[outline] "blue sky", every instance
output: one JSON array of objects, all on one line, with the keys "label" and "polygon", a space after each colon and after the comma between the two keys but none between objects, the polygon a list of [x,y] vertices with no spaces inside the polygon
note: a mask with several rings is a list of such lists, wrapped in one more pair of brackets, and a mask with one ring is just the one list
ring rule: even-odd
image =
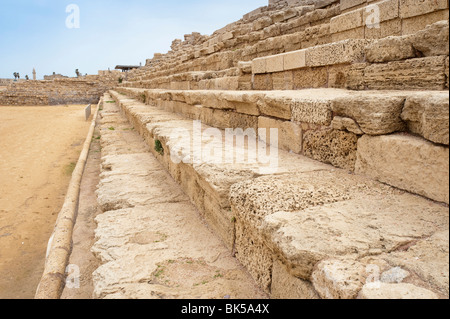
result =
[{"label": "blue sky", "polygon": [[[199,32],[203,34],[210,34],[224,26],[241,18],[244,14],[267,4],[269,0],[229,0],[219,1],[197,0],[171,0],[159,1],[129,0],[123,1],[111,0],[2,0],[0,4],[0,78],[13,78],[13,72],[19,72],[23,79],[26,75],[32,76],[32,69],[36,68],[38,79],[54,72],[74,77],[77,67],[82,73],[96,74],[98,70],[112,69],[118,64],[138,64],[153,56],[156,52],[165,53],[169,50],[172,42],[175,38],[183,39],[184,35],[193,32]],[[66,7],[71,4],[76,4],[80,10],[80,29],[70,29],[66,27],[66,20],[70,13],[66,13]]]}]

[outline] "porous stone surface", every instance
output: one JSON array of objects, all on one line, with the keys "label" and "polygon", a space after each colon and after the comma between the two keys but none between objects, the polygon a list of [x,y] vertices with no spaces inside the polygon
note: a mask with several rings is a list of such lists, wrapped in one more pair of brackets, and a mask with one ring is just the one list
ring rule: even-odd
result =
[{"label": "porous stone surface", "polygon": [[304,132],[303,149],[304,155],[319,161],[330,164],[337,167],[347,169],[353,171],[355,166],[358,136],[352,133],[344,131],[329,129],[324,130],[311,130]]}]

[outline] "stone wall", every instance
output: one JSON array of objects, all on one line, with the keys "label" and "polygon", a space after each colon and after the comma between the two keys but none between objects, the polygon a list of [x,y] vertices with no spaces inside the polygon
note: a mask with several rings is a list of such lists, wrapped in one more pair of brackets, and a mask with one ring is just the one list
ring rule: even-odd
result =
[{"label": "stone wall", "polygon": [[6,89],[0,92],[0,105],[52,105],[75,104],[93,104],[97,103],[104,92],[117,86],[120,75],[114,72],[110,74],[94,75],[90,75],[78,78],[56,79],[49,81],[44,80],[40,81],[32,81],[10,82]]}]

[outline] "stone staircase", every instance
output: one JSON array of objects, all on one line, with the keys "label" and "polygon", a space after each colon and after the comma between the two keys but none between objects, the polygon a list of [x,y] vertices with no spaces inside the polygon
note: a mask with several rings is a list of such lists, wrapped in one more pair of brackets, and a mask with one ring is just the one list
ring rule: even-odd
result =
[{"label": "stone staircase", "polygon": [[[300,1],[274,1],[208,37],[197,34],[186,36],[185,41],[174,41],[171,52],[148,61],[146,67],[130,72],[127,81],[109,94],[118,106],[113,119],[131,127],[145,140],[146,150],[126,141],[105,145],[104,150],[118,147],[145,154],[145,159],[127,159],[128,166],[147,161],[155,168],[149,150],[179,186],[165,192],[164,201],[171,205],[171,198],[183,191],[212,230],[246,269],[258,286],[273,298],[448,298],[449,257],[449,147],[448,37],[448,1],[387,0],[383,1],[342,0]],[[141,172],[132,183],[116,182],[127,191],[114,191],[106,184],[100,184],[98,201],[107,215],[126,206],[155,205],[153,194],[144,192],[153,178]],[[368,13],[380,12],[379,29],[367,24]],[[114,247],[114,261],[125,265],[126,252]],[[121,168],[108,164],[105,157],[105,176]],[[105,121],[104,138],[114,133]],[[99,234],[112,219],[99,222]],[[105,230],[100,241],[113,240]],[[139,297],[150,297],[142,290]]]}]

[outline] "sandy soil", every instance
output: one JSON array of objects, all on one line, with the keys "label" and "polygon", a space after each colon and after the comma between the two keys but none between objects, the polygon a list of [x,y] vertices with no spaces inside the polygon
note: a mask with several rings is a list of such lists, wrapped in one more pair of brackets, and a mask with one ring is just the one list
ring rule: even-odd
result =
[{"label": "sandy soil", "polygon": [[67,190],[72,171],[78,159],[90,125],[84,118],[84,105],[72,106],[42,107],[0,107],[0,298],[33,298],[39,281],[43,271],[46,247]]}]

